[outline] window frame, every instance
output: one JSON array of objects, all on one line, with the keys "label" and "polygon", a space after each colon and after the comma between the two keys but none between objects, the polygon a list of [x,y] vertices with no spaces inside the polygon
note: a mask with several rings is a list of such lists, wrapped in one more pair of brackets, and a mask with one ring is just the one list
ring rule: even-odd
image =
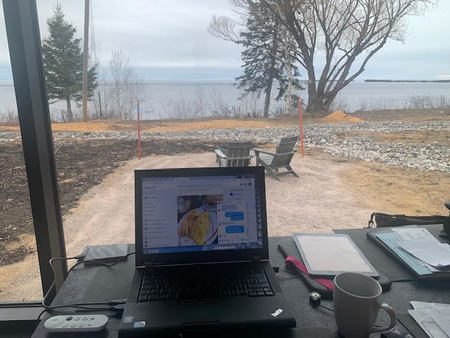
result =
[{"label": "window frame", "polygon": [[67,276],[67,261],[58,261],[54,264],[55,276],[48,260],[53,257],[66,257],[65,243],[58,191],[53,141],[48,102],[43,69],[41,43],[36,0],[3,0],[3,9],[13,77],[22,142],[33,220],[39,264],[43,294],[49,293],[50,298],[54,297]]}]

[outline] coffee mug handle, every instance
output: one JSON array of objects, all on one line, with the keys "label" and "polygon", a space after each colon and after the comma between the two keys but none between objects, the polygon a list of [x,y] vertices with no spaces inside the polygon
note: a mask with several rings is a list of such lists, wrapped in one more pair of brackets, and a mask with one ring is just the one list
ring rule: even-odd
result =
[{"label": "coffee mug handle", "polygon": [[389,305],[385,303],[383,303],[379,305],[379,307],[387,312],[390,318],[391,323],[390,323],[388,327],[384,328],[375,328],[370,332],[372,333],[388,331],[392,329],[395,325],[396,323],[396,315],[392,307]]}]

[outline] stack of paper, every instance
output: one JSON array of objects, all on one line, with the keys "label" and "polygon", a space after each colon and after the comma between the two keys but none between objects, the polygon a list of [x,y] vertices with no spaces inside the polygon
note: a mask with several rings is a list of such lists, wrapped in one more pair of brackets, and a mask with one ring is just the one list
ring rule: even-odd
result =
[{"label": "stack of paper", "polygon": [[409,313],[414,319],[421,327],[426,333],[429,337],[444,338],[450,338],[450,304],[430,303],[415,301],[411,301],[410,303],[414,309],[412,310],[408,310]]},{"label": "stack of paper", "polygon": [[402,228],[393,228],[392,231],[397,233],[400,236],[401,240],[397,242],[398,246],[411,255],[431,266],[438,269],[443,269],[450,266],[450,245],[441,243],[427,230],[423,228],[413,227],[406,227]]}]

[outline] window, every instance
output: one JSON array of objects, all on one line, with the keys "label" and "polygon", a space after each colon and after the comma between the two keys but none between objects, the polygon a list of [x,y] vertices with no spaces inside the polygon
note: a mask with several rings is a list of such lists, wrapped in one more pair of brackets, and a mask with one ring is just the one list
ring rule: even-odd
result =
[{"label": "window", "polygon": [[[255,8],[251,16],[245,7],[233,8],[229,1],[136,2],[134,6],[118,1],[90,1],[88,20],[89,56],[88,69],[97,74],[97,87],[91,82],[86,123],[80,99],[81,77],[80,66],[84,35],[84,9],[80,1],[37,1],[40,32],[37,30],[36,9],[26,1],[6,1],[7,28],[15,47],[11,49],[16,89],[20,94],[21,127],[26,129],[24,145],[25,164],[29,169],[30,199],[37,230],[37,249],[44,291],[50,287],[53,277],[46,260],[51,257],[65,255],[77,255],[85,245],[132,242],[134,238],[133,184],[132,173],[135,168],[159,168],[177,166],[217,166],[214,149],[230,141],[251,141],[256,146],[273,150],[282,136],[299,135],[299,98],[303,109],[305,155],[299,143],[291,164],[301,177],[283,176],[280,182],[267,177],[267,191],[269,235],[288,235],[292,232],[328,232],[337,227],[363,227],[374,210],[417,215],[444,214],[443,200],[450,196],[449,157],[449,62],[440,49],[447,44],[444,26],[448,21],[441,15],[448,12],[448,3],[442,2],[422,15],[405,17],[403,21],[411,29],[403,45],[391,40],[368,62],[363,73],[354,79],[332,100],[307,98],[315,83],[319,83],[326,59],[323,50],[317,49],[315,69],[308,72],[319,76],[310,80],[295,37],[262,6]],[[76,91],[63,97],[51,88],[56,86],[47,78],[47,92],[50,99],[49,112],[44,99],[43,69],[40,64],[40,48],[20,41],[40,34],[43,41],[50,38],[49,19],[59,14],[72,32],[76,70],[71,73],[77,82]],[[253,82],[245,78],[254,69],[262,69],[257,60],[270,60],[275,51],[272,70],[278,72],[275,77],[262,72]],[[7,102],[11,96],[10,88],[0,85],[0,100]],[[139,111],[142,159],[138,160],[137,119]],[[265,53],[255,60],[250,60],[263,44]],[[57,271],[60,284],[66,268],[62,264]],[[22,181],[2,197],[6,202],[13,190],[26,183]],[[18,11],[25,13],[20,22]],[[327,81],[322,87],[339,81]]]},{"label": "window", "polygon": [[[42,287],[38,261],[30,200],[22,143],[18,120],[16,101],[12,79],[11,66],[9,62],[8,45],[4,28],[0,31],[0,48],[3,52],[1,56],[0,71],[1,76],[0,83],[0,151],[1,155],[0,168],[0,198],[1,202],[0,215],[0,302],[7,302],[40,300],[42,296]],[[0,27],[4,26],[3,14],[0,18]],[[4,8],[0,3],[2,14]]]}]

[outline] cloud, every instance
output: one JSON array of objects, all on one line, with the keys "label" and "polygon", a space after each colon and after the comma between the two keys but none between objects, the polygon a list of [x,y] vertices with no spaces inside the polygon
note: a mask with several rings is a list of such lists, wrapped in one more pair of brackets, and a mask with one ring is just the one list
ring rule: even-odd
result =
[{"label": "cloud", "polygon": [[[93,27],[96,55],[102,66],[107,68],[113,50],[120,48],[125,52],[134,67],[147,67],[160,76],[173,79],[184,74],[207,74],[208,78],[213,78],[215,70],[221,79],[228,75],[231,80],[240,71],[241,59],[241,48],[235,44],[215,38],[206,31],[210,19],[213,15],[236,16],[231,8],[229,0],[135,0],[128,2],[121,0],[92,0]],[[439,74],[450,74],[450,44],[448,44],[450,1],[440,1],[436,7],[426,11],[423,15],[410,17],[406,23],[408,33],[403,43],[391,41],[370,60],[361,78],[375,77],[416,78],[429,78]],[[67,19],[78,29],[78,37],[82,37],[84,1],[59,0]],[[37,0],[39,21],[42,39],[48,36],[46,20],[52,15],[56,0]],[[9,65],[9,59],[3,15],[0,15],[0,64]]]}]

